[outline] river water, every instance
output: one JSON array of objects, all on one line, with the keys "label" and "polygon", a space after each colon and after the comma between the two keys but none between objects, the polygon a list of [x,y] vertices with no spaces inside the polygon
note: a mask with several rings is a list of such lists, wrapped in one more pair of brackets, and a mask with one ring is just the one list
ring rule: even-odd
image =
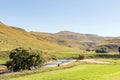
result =
[{"label": "river water", "polygon": [[68,64],[72,62],[75,62],[77,60],[73,59],[59,59],[56,61],[52,62],[48,62],[43,65],[43,67],[54,67],[55,66]]}]

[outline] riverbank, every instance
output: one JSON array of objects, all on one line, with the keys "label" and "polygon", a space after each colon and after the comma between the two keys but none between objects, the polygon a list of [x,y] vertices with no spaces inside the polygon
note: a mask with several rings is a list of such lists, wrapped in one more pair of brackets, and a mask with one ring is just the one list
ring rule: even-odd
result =
[{"label": "riverbank", "polygon": [[57,67],[42,67],[38,69],[31,70],[27,70],[19,72],[14,72],[7,74],[1,74],[0,76],[0,80],[5,80],[10,78],[14,78],[24,76],[35,74],[46,72],[55,71],[57,70],[68,69],[81,64],[82,63],[76,62],[72,62],[74,63],[70,63],[70,64]]}]

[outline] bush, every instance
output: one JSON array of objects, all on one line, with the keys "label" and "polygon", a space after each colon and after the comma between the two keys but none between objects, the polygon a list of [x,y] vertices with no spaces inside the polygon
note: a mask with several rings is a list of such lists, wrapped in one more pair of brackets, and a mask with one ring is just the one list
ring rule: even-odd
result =
[{"label": "bush", "polygon": [[43,56],[41,51],[35,51],[30,49],[26,49],[19,47],[21,48],[17,48],[11,51],[9,56],[10,60],[6,62],[6,65],[9,70],[14,71],[19,71],[29,69],[31,69],[31,67],[34,68],[32,67],[36,68],[42,66],[42,65],[45,61],[44,56]]},{"label": "bush", "polygon": [[120,56],[120,47],[118,47],[118,50]]},{"label": "bush", "polygon": [[91,51],[88,47],[86,50],[86,51],[90,52]]},{"label": "bush", "polygon": [[82,54],[79,54],[79,59],[81,60],[85,58],[86,57]]},{"label": "bush", "polygon": [[108,53],[109,51],[107,47],[101,47],[97,49],[96,48],[96,53]]}]

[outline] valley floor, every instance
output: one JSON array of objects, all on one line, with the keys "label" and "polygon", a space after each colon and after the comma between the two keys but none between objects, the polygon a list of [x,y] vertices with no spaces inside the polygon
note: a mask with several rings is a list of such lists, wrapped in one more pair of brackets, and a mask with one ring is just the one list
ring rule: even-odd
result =
[{"label": "valley floor", "polygon": [[34,74],[25,76],[21,76],[16,78],[4,79],[7,80],[119,80],[120,78],[120,65],[118,64],[86,64],[82,63],[84,64],[80,64],[71,68],[58,70],[46,72]]}]

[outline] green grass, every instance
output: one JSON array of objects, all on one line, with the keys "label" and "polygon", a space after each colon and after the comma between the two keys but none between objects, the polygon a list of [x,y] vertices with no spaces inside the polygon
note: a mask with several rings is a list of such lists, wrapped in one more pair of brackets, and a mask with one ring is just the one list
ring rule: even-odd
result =
[{"label": "green grass", "polygon": [[58,58],[64,58],[62,59],[68,58],[72,58],[77,59],[79,55],[79,54],[83,54],[85,57],[86,58],[94,58],[95,56],[95,52],[88,52],[80,50],[81,51],[67,51],[55,52],[54,55]]},{"label": "green grass", "polygon": [[[19,72],[15,72],[11,74],[5,74],[4,76],[4,74],[0,76],[0,79],[4,79],[5,80],[9,78],[13,78],[18,77],[30,75],[40,73],[52,71],[59,70],[66,69],[76,66],[80,64],[79,62],[74,62],[76,63],[70,63],[72,64],[65,65],[58,67],[44,67],[34,70],[27,71],[29,70],[27,70]],[[2,66],[1,65],[1,67],[2,67]]]},{"label": "green grass", "polygon": [[5,64],[6,60],[0,60],[0,64]]},{"label": "green grass", "polygon": [[107,65],[103,64],[105,65],[99,64],[81,64],[77,66],[71,68],[58,70],[46,72],[34,74],[26,76],[16,77],[18,78],[3,79],[6,80],[119,80],[120,76],[120,66],[118,65]]},{"label": "green grass", "polygon": [[78,51],[63,51],[59,52],[55,52],[54,55],[58,58],[78,58],[78,55],[81,53]]},{"label": "green grass", "polygon": [[9,51],[0,51],[0,64],[5,64],[9,57]]}]

